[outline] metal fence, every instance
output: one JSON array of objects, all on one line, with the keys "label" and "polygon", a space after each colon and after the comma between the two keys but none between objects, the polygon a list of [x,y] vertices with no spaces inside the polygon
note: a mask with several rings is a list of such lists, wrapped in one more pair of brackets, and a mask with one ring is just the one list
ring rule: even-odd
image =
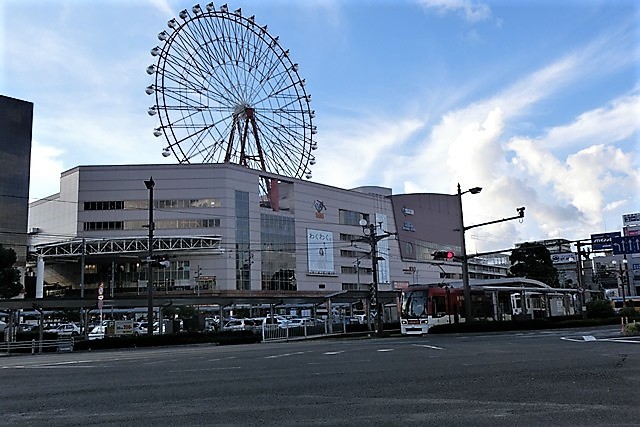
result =
[{"label": "metal fence", "polygon": [[336,323],[330,324],[326,322],[321,324],[298,326],[294,326],[274,324],[264,324],[258,328],[258,332],[262,334],[262,341],[286,341],[291,340],[325,336],[329,335],[346,333],[346,323]]},{"label": "metal fence", "polygon": [[0,355],[3,354],[8,355],[14,353],[18,353],[22,354],[29,353],[33,354],[52,351],[61,352],[73,351],[74,341],[74,337],[61,337],[61,338],[50,340],[39,340],[33,339],[29,341],[0,342]]}]

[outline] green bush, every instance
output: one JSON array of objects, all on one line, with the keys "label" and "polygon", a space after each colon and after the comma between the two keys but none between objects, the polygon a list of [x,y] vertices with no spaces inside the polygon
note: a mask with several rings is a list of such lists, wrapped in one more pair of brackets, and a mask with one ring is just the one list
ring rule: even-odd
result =
[{"label": "green bush", "polygon": [[635,322],[625,325],[624,331],[624,335],[640,335],[640,323],[636,322]]},{"label": "green bush", "polygon": [[587,316],[590,318],[606,318],[615,316],[615,313],[610,301],[604,300],[591,300],[586,304],[587,312]]}]

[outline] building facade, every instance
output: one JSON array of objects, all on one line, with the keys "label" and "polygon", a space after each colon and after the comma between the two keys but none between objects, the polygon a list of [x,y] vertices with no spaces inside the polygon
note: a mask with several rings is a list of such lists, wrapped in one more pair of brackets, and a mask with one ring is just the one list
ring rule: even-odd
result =
[{"label": "building facade", "polygon": [[[361,223],[375,224],[377,232],[392,234],[377,243],[378,288],[382,291],[398,289],[412,284],[459,279],[462,275],[460,262],[433,261],[433,252],[440,249],[459,251],[459,208],[455,195],[431,194],[393,195],[389,188],[365,187],[348,190],[253,170],[233,164],[81,166],[62,173],[59,193],[30,204],[29,228],[38,231],[30,239],[39,261],[37,268],[44,284],[76,289],[80,287],[92,289],[103,283],[109,292],[138,292],[148,284],[146,258],[148,253],[149,215],[153,215],[154,258],[165,260],[166,268],[154,268],[151,279],[155,289],[206,291],[256,291],[337,292],[368,289],[372,279],[372,252]],[[498,272],[490,277],[503,277],[506,270],[490,270],[481,262],[478,270]],[[144,182],[153,180],[153,209],[149,209],[150,192]]]},{"label": "building facade", "polygon": [[0,243],[5,247],[12,248],[17,254],[17,267],[22,270],[25,265],[27,250],[27,225],[29,194],[31,144],[32,132],[33,104],[28,102],[0,95],[0,231]]}]

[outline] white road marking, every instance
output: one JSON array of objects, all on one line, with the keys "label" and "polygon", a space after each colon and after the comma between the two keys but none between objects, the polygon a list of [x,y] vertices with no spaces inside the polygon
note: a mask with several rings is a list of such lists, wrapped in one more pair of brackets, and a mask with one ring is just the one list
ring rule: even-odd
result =
[{"label": "white road marking", "polygon": [[605,339],[600,339],[600,341],[618,342],[623,343],[629,343],[640,344],[640,340],[636,340],[620,338],[609,338]]},{"label": "white road marking", "polygon": [[444,348],[436,346],[420,344],[412,344],[415,346],[428,348],[433,349],[439,350],[443,350]]},{"label": "white road marking", "polygon": [[267,356],[264,358],[270,359],[275,358],[286,357],[294,355],[304,354],[304,352],[295,352],[293,353],[286,353],[278,355]]},{"label": "white road marking", "polygon": [[562,340],[573,342],[585,342],[584,339],[579,339],[564,337],[559,338]]},{"label": "white road marking", "polygon": [[390,352],[395,350],[393,349],[379,349],[376,351],[381,352]]},{"label": "white road marking", "polygon": [[343,351],[336,351],[334,352],[328,352],[322,353],[325,355],[335,355],[345,352]]}]

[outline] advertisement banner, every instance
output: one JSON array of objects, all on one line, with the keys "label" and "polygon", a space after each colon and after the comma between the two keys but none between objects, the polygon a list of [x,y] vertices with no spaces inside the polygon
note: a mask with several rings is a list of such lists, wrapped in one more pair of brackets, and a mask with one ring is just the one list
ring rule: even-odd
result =
[{"label": "advertisement banner", "polygon": [[307,229],[307,242],[308,264],[308,272],[314,274],[335,274],[333,251],[333,236],[332,232],[311,229]]},{"label": "advertisement banner", "polygon": [[623,217],[623,226],[634,225],[640,225],[640,213],[633,213],[631,214],[624,214]]},{"label": "advertisement banner", "polygon": [[614,237],[620,237],[620,232],[611,232],[607,233],[591,234],[592,251],[597,251],[612,250],[612,242]]},{"label": "advertisement banner", "polygon": [[577,259],[577,257],[574,253],[570,252],[568,253],[559,253],[551,254],[551,259],[553,264],[564,264],[575,263]]}]

